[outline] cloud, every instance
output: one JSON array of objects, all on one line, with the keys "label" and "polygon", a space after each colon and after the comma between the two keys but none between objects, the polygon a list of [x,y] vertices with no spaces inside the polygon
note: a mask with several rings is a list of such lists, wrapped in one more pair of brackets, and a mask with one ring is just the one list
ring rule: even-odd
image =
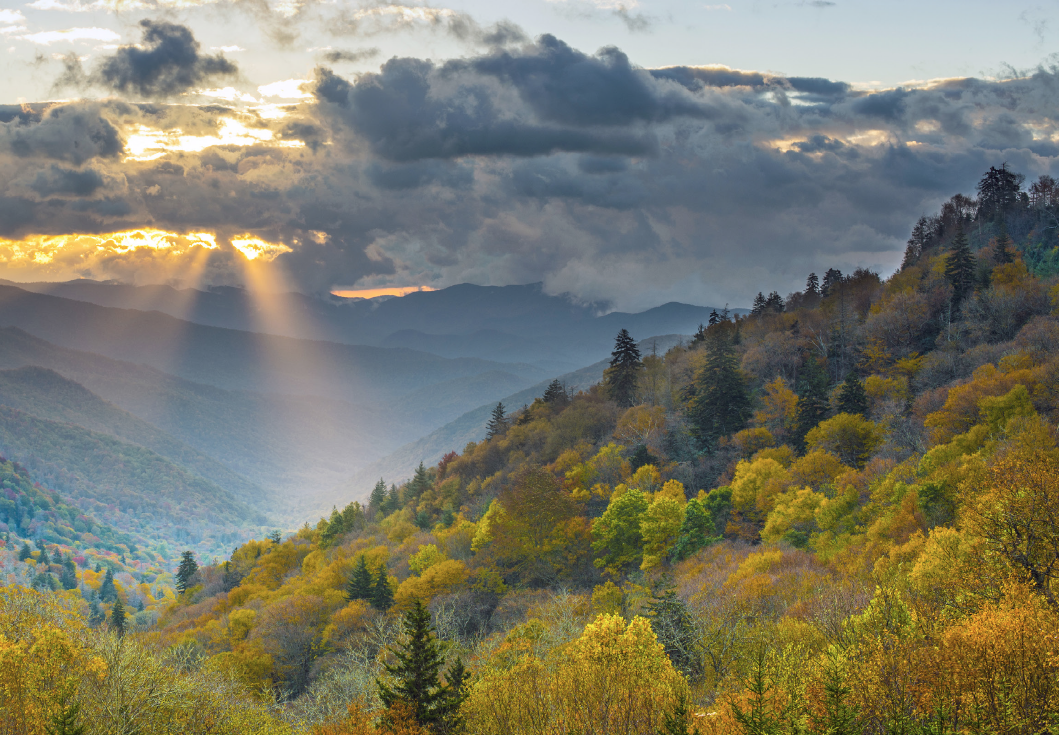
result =
[{"label": "cloud", "polygon": [[324,61],[331,64],[346,62],[354,63],[376,57],[380,54],[380,49],[376,47],[354,51],[346,50],[328,50],[323,56]]},{"label": "cloud", "polygon": [[57,31],[44,31],[19,37],[37,44],[46,45],[59,42],[90,41],[109,42],[116,42],[120,40],[120,35],[113,31],[107,29],[92,27],[94,28],[74,28]]},{"label": "cloud", "polygon": [[69,169],[53,164],[47,170],[38,172],[36,177],[29,187],[42,197],[61,195],[77,197],[86,197],[91,196],[106,185],[106,179],[101,172],[93,168],[75,169]]},{"label": "cloud", "polygon": [[9,122],[0,123],[0,144],[17,158],[41,158],[68,162],[79,166],[92,158],[117,159],[124,150],[124,142],[117,128],[104,116],[99,105],[87,104],[53,107],[36,122],[27,125],[24,118],[15,117]]},{"label": "cloud", "polygon": [[290,99],[303,99],[312,97],[311,93],[304,90],[305,87],[311,84],[311,80],[295,79],[290,79],[263,85],[258,87],[258,92],[262,97]]},{"label": "cloud", "polygon": [[101,62],[93,76],[96,81],[114,91],[135,94],[145,98],[164,98],[179,95],[218,77],[233,77],[239,72],[237,66],[222,55],[209,56],[200,54],[199,44],[187,27],[166,22],[146,20],[139,22],[143,30],[143,47],[125,46]]},{"label": "cloud", "polygon": [[25,22],[25,17],[20,11],[8,9],[0,9],[0,24],[16,24]]}]

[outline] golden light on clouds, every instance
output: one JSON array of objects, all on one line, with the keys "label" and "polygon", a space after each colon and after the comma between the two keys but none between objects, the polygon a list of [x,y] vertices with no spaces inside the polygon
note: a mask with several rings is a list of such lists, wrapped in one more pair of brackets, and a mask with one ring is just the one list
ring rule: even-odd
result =
[{"label": "golden light on clouds", "polygon": [[385,287],[365,289],[337,289],[330,292],[334,295],[346,298],[363,298],[368,299],[380,296],[404,296],[410,293],[425,291],[433,291],[437,289],[427,286],[409,286],[407,287]]},{"label": "golden light on clouds", "polygon": [[249,260],[256,260],[260,258],[267,263],[284,252],[291,252],[291,248],[282,243],[270,243],[249,234],[230,239],[232,246],[238,250]]},{"label": "golden light on clouds", "polygon": [[222,118],[219,122],[219,128],[215,135],[195,135],[185,134],[181,129],[161,130],[142,125],[137,126],[126,137],[126,161],[151,161],[173,151],[198,152],[213,146],[236,145],[246,146],[265,144],[276,147],[304,147],[305,143],[299,140],[279,141],[275,140],[273,131],[259,128],[252,128],[232,118]]}]

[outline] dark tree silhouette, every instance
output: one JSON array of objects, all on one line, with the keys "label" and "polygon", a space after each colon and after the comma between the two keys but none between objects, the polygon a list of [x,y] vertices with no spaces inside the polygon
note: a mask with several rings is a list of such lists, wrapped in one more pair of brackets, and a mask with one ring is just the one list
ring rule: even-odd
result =
[{"label": "dark tree silhouette", "polygon": [[953,288],[952,302],[954,309],[958,308],[963,299],[973,291],[975,280],[976,261],[974,256],[971,252],[967,236],[960,228],[954,237],[951,250],[946,260],[945,275]]},{"label": "dark tree silhouette", "polygon": [[838,398],[838,409],[840,413],[858,414],[863,416],[867,416],[868,406],[868,398],[863,384],[852,370],[846,376]]},{"label": "dark tree silhouette", "polygon": [[609,396],[621,407],[628,408],[635,404],[639,375],[643,365],[640,352],[635,342],[626,329],[622,329],[617,335],[610,365],[605,374],[605,381]]},{"label": "dark tree silhouette", "polygon": [[193,554],[189,549],[182,553],[181,560],[176,575],[176,588],[179,594],[183,594],[189,587],[191,581],[198,570],[198,565],[194,558]]},{"label": "dark tree silhouette", "polygon": [[750,398],[729,337],[725,334],[715,334],[708,339],[706,362],[695,378],[693,386],[694,394],[688,406],[688,414],[693,434],[703,448],[712,448],[720,437],[736,432],[744,428],[751,412]]},{"label": "dark tree silhouette", "polygon": [[486,428],[486,439],[490,440],[505,433],[508,427],[508,423],[504,406],[502,402],[498,402],[492,412]]}]

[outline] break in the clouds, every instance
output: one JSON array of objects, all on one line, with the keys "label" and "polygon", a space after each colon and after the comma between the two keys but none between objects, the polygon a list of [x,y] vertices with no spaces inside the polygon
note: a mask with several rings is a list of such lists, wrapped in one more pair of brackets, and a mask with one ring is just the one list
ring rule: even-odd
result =
[{"label": "break in the clouds", "polygon": [[0,111],[0,252],[11,275],[243,283],[250,255],[306,292],[344,286],[544,283],[548,290],[635,309],[668,300],[745,305],[754,292],[797,289],[810,271],[867,266],[886,271],[896,266],[913,221],[956,192],[970,193],[984,169],[1004,162],[1028,175],[1059,174],[1059,75],[1051,68],[1001,81],[967,78],[868,93],[842,80],[692,66],[646,68],[615,46],[588,54],[547,33],[530,42],[514,30],[486,50],[450,60],[390,57],[374,71],[348,78],[336,67],[348,52],[335,50],[307,81],[291,80],[279,91],[291,104],[275,104],[266,85],[246,104],[199,104],[194,94],[237,71],[223,56],[204,54],[190,31],[176,24],[145,21],[143,43],[103,54],[87,74],[116,95],[103,101],[11,106]]}]

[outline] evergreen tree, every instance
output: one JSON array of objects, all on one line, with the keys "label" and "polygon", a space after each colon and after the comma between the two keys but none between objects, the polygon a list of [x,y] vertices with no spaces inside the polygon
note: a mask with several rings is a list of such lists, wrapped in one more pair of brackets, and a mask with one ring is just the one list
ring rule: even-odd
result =
[{"label": "evergreen tree", "polygon": [[112,570],[108,568],[99,590],[99,597],[104,602],[111,602],[118,599],[118,595],[115,584]]},{"label": "evergreen tree", "polygon": [[444,733],[462,733],[465,729],[465,721],[459,709],[469,696],[469,683],[471,676],[464,665],[461,657],[458,656],[446,672],[445,679],[445,697],[440,708],[441,724],[440,730]]},{"label": "evergreen tree", "polygon": [[825,273],[821,286],[821,295],[825,297],[829,296],[835,288],[837,288],[844,280],[842,272],[839,269],[829,268]]},{"label": "evergreen tree", "polygon": [[347,587],[347,600],[371,600],[373,595],[373,578],[369,568],[368,568],[365,556],[362,554],[359,558],[358,562],[354,569]]},{"label": "evergreen tree", "polygon": [[179,594],[186,592],[190,585],[192,579],[198,570],[198,566],[191,551],[187,550],[182,553],[181,560],[176,575],[176,588]]},{"label": "evergreen tree", "polygon": [[449,730],[461,702],[466,695],[466,683],[468,676],[461,661],[457,660],[448,671],[447,684],[441,683],[441,672],[444,661],[443,648],[436,637],[429,610],[417,599],[403,618],[404,641],[388,649],[396,661],[385,666],[390,682],[376,680],[380,700],[386,708],[398,703],[407,704],[419,726],[435,732],[445,732]]},{"label": "evergreen tree", "polygon": [[18,558],[20,562],[24,562],[32,557],[32,551],[28,543],[29,542],[25,542],[20,550]]},{"label": "evergreen tree", "polygon": [[77,724],[80,708],[78,704],[71,703],[63,707],[61,711],[52,718],[50,726],[45,727],[47,735],[85,735],[86,731],[84,726]]},{"label": "evergreen tree", "polygon": [[1014,248],[1013,243],[1005,228],[1001,227],[1000,233],[997,237],[993,253],[993,261],[995,265],[1004,265],[1014,262],[1016,254]]},{"label": "evergreen tree", "polygon": [[701,549],[721,538],[717,536],[711,515],[705,505],[697,499],[690,499],[686,505],[684,519],[679,530],[677,540],[672,550],[671,554],[674,561],[682,561],[688,558]]},{"label": "evergreen tree", "polygon": [[126,615],[124,606],[119,597],[114,604],[111,613],[111,625],[120,638],[125,635],[126,629]]},{"label": "evergreen tree", "polygon": [[370,495],[368,507],[372,515],[375,516],[381,512],[386,500],[387,490],[384,480],[381,477],[372,490]]},{"label": "evergreen tree", "polygon": [[808,295],[818,295],[820,292],[820,284],[818,276],[814,272],[809,274],[806,284],[805,293]]},{"label": "evergreen tree", "polygon": [[857,708],[849,703],[852,690],[845,684],[839,666],[831,660],[824,669],[822,682],[824,694],[823,712],[810,714],[811,732],[829,735],[860,735],[864,730],[859,721],[860,717]]},{"label": "evergreen tree", "polygon": [[604,381],[609,395],[620,407],[627,408],[635,405],[640,372],[643,366],[639,349],[627,330],[623,328],[617,335],[610,365],[605,374]]},{"label": "evergreen tree", "polygon": [[92,594],[89,604],[89,612],[90,610],[89,620],[90,624],[97,625],[105,621],[106,617],[98,596]]},{"label": "evergreen tree", "polygon": [[1024,176],[1007,169],[1007,164],[1003,163],[1000,168],[990,167],[989,171],[985,174],[976,187],[978,194],[978,217],[989,221],[1002,216],[1020,200],[1021,186],[1024,180]]},{"label": "evergreen tree", "polygon": [[569,400],[569,395],[564,385],[556,378],[548,386],[543,395],[543,401],[548,404],[559,407],[565,406]]},{"label": "evergreen tree", "polygon": [[399,490],[395,484],[391,484],[383,510],[385,516],[401,507]]},{"label": "evergreen tree", "polygon": [[796,419],[794,431],[796,443],[800,449],[804,448],[804,439],[807,433],[826,417],[829,409],[828,392],[828,375],[816,358],[810,356],[806,361],[798,378],[797,391],[798,398]]},{"label": "evergreen tree", "polygon": [[866,417],[868,410],[868,398],[863,384],[852,370],[847,373],[838,397],[838,411],[841,413],[858,414]]},{"label": "evergreen tree", "polygon": [[785,302],[778,292],[774,291],[770,293],[765,302],[765,310],[781,313],[785,310]]},{"label": "evergreen tree", "polygon": [[689,730],[688,723],[692,718],[692,713],[688,706],[686,695],[681,694],[671,709],[667,709],[663,714],[663,726],[658,735],[700,735],[698,728],[693,727]]},{"label": "evergreen tree", "polygon": [[386,568],[383,566],[380,570],[378,575],[375,579],[372,586],[370,598],[371,605],[375,608],[382,611],[388,610],[392,607],[394,599]]},{"label": "evergreen tree", "polygon": [[744,428],[752,410],[747,388],[729,339],[726,334],[716,334],[707,343],[707,356],[704,366],[694,378],[694,395],[687,408],[692,432],[702,447],[710,448],[722,437]]},{"label": "evergreen tree", "polygon": [[663,646],[674,667],[690,678],[696,677],[702,670],[702,664],[698,650],[698,639],[692,617],[685,602],[678,597],[669,577],[665,574],[654,588],[650,599],[647,604],[647,617],[658,640]]},{"label": "evergreen tree", "polygon": [[78,584],[75,565],[71,557],[67,555],[61,564],[63,568],[60,577],[60,582],[65,590],[69,590],[77,588]]},{"label": "evergreen tree", "polygon": [[763,313],[766,309],[766,298],[762,292],[758,292],[753,301],[751,312],[752,315],[758,315]]},{"label": "evergreen tree", "polygon": [[951,250],[946,260],[945,275],[953,288],[952,304],[955,310],[963,300],[974,289],[976,265],[975,258],[971,251],[966,234],[960,228],[954,237]]},{"label": "evergreen tree", "polygon": [[268,539],[275,545],[280,544],[282,540],[282,536],[280,530],[274,530],[268,535]]},{"label": "evergreen tree", "polygon": [[[712,309],[710,315],[709,314],[708,325],[712,326],[720,322],[720,317],[716,309]],[[702,328],[700,324],[700,331]]]},{"label": "evergreen tree", "polygon": [[502,402],[498,402],[492,412],[486,428],[486,439],[490,440],[505,433],[508,427],[508,422],[506,417],[505,408]]},{"label": "evergreen tree", "polygon": [[38,564],[46,566],[51,564],[51,558],[43,544],[41,545],[40,555],[38,559]]}]

